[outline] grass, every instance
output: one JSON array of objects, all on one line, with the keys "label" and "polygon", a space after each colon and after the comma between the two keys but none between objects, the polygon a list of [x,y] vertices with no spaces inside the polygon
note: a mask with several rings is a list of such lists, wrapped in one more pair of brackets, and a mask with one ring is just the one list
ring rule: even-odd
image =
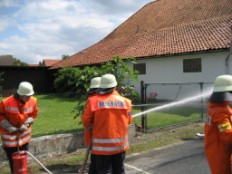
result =
[{"label": "grass", "polygon": [[[37,118],[33,125],[33,137],[37,137],[45,135],[64,133],[78,131],[82,131],[83,127],[81,123],[80,116],[74,119],[75,113],[74,109],[77,103],[77,99],[71,98],[59,97],[55,95],[37,95],[39,109]],[[199,119],[200,117],[200,109],[191,107],[185,107],[181,106],[181,107],[170,108],[166,109],[161,112],[152,112],[147,114],[145,122],[146,122],[146,129],[151,130],[169,125],[178,124],[182,122],[187,122]],[[141,116],[133,118],[133,123],[141,125]],[[133,108],[133,114],[141,112],[141,108]]]},{"label": "grass", "polygon": [[82,125],[78,123],[80,123],[80,118],[74,119],[74,115],[75,115],[74,109],[76,105],[76,99],[70,98],[58,97],[54,95],[40,95],[36,96],[38,98],[38,102],[39,110],[37,118],[33,126],[33,136],[36,137],[43,135],[55,134],[59,133],[63,133],[77,131],[82,129]]},{"label": "grass", "polygon": [[[178,107],[165,109],[164,111],[160,112],[153,112],[146,114],[145,121],[147,130],[151,130],[166,127],[171,125],[175,125],[187,122],[190,122],[195,121],[201,119],[200,116],[200,109],[195,107],[188,107],[180,106]],[[133,120],[133,122],[137,124],[141,124],[141,121],[142,117],[135,117]],[[133,112],[138,113],[141,111],[138,109],[134,109]]]},{"label": "grass", "polygon": [[[55,95],[37,95],[39,111],[37,118],[33,126],[33,137],[38,137],[44,135],[63,133],[78,131],[82,131],[83,127],[81,123],[80,116],[74,119],[75,113],[74,109],[77,103],[77,99],[71,98],[59,97]],[[189,108],[183,107],[178,107],[166,109],[161,112],[152,112],[147,115],[146,120],[147,126],[146,124],[147,129],[153,129],[173,124],[177,124],[181,122],[196,120],[200,118],[200,110],[197,108],[193,108],[187,107]],[[133,123],[141,125],[141,117],[137,117],[133,119]],[[141,112],[141,108],[133,108],[133,114]]]}]

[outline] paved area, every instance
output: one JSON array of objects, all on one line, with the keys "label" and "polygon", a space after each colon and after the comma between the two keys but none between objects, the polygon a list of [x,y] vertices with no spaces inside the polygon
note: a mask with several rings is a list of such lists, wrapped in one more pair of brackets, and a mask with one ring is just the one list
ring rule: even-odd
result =
[{"label": "paved area", "polygon": [[126,174],[184,174],[211,174],[204,154],[204,139],[194,139],[192,140],[187,140],[181,143],[169,146],[163,148],[155,149],[151,151],[129,156],[127,156],[126,161]]},{"label": "paved area", "polygon": [[[125,166],[126,170],[126,174],[210,174],[210,171],[207,162],[205,158],[204,149],[204,139],[197,139],[186,140],[180,143],[160,148],[158,148],[149,151],[131,155],[126,157]],[[75,174],[81,166],[67,166],[62,165],[59,169],[58,166],[48,166],[54,174]],[[88,164],[84,173],[87,173]],[[40,174],[45,173],[46,172],[40,172]]]}]

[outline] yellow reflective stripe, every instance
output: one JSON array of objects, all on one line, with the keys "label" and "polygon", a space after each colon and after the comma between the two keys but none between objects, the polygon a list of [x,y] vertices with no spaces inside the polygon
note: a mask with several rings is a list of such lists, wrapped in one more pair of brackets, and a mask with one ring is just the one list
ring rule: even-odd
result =
[{"label": "yellow reflective stripe", "polygon": [[232,129],[231,126],[232,125],[228,122],[225,122],[220,124],[219,123],[218,128],[220,132],[224,132]]},{"label": "yellow reflective stripe", "polygon": [[121,146],[114,147],[110,147],[96,146],[93,145],[92,148],[92,150],[97,151],[113,152],[116,151],[126,149],[124,148],[129,146],[129,145],[128,141],[127,143]]},{"label": "yellow reflective stripe", "polygon": [[102,143],[106,144],[111,143],[121,143],[128,139],[127,135],[125,138],[110,139],[103,139],[93,138],[92,142],[93,140],[93,143]]}]

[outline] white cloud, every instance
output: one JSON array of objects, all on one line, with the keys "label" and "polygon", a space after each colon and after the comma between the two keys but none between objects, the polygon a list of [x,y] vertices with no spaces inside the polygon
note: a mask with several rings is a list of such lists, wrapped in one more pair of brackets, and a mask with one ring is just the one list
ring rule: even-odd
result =
[{"label": "white cloud", "polygon": [[37,63],[45,58],[57,59],[61,59],[62,55],[71,55],[95,43],[110,33],[114,29],[123,22],[131,15],[141,8],[147,3],[153,0],[142,0],[138,1],[132,0],[111,0],[109,1],[101,0],[41,0],[19,1],[24,3],[21,3],[19,7],[18,4],[19,0],[6,1],[0,1],[0,10],[5,9],[0,14],[0,54],[11,54],[25,62],[30,63]]},{"label": "white cloud", "polygon": [[15,6],[16,5],[15,0],[1,0],[0,3],[0,8],[4,7],[8,7]]},{"label": "white cloud", "polygon": [[6,18],[1,18],[0,23],[0,32],[5,30],[9,25],[9,23]]}]

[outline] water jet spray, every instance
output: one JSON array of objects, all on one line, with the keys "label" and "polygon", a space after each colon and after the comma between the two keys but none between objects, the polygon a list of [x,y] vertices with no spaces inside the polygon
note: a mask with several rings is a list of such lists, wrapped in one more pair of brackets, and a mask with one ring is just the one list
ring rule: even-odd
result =
[{"label": "water jet spray", "polygon": [[191,97],[184,99],[183,99],[179,101],[174,102],[160,106],[149,109],[136,114],[132,115],[133,118],[136,117],[152,112],[153,112],[167,108],[168,108],[180,105],[186,103],[197,100],[202,98],[206,98],[208,96],[212,93],[211,89],[210,92],[203,93],[203,94],[192,97]]}]

